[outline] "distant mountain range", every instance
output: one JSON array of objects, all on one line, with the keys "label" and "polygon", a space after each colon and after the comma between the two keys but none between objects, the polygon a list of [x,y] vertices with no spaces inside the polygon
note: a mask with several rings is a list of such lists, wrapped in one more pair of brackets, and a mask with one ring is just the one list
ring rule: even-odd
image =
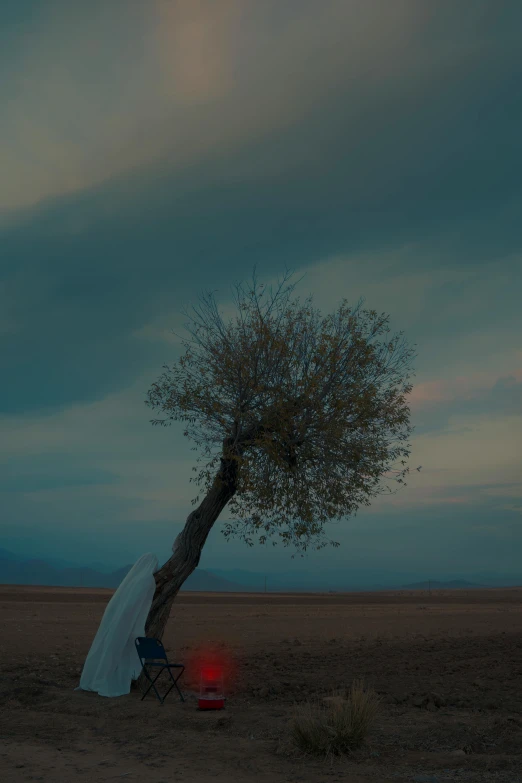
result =
[{"label": "distant mountain range", "polygon": [[426,581],[413,583],[404,585],[402,589],[418,590],[441,589],[467,589],[488,587],[488,585],[478,584],[462,580],[438,581]]},{"label": "distant mountain range", "polygon": [[[360,569],[329,569],[327,577],[321,573],[272,573],[267,575],[267,592],[351,592],[384,590],[473,589],[483,587],[504,587],[522,585],[522,578],[511,577],[503,579],[494,575],[477,575],[471,580],[452,579],[448,580],[430,580],[408,581],[408,576],[390,572],[386,573]],[[58,559],[38,558],[29,559],[0,548],[0,584],[116,588],[130,569],[131,565],[111,570],[106,566],[98,563],[87,566],[74,565]],[[184,584],[181,591],[228,592],[263,592],[265,588],[265,574],[238,569],[205,569],[197,568]]]},{"label": "distant mountain range", "polygon": [[[116,588],[121,582],[133,565],[128,565],[108,573],[89,567],[58,566],[55,562],[37,559],[25,560],[16,555],[0,548],[0,584],[82,587],[93,587]],[[244,592],[247,588],[202,569],[196,569],[186,581],[181,589],[190,591],[221,592]]]}]

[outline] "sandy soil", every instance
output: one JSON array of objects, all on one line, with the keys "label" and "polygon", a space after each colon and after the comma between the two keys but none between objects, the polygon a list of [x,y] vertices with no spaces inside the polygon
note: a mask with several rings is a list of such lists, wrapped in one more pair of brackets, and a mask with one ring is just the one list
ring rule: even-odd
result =
[{"label": "sandy soil", "polygon": [[[111,590],[0,586],[0,688],[3,708],[0,714],[0,778],[3,782],[136,781],[151,783],[226,781],[237,783],[324,783],[338,781],[387,783],[393,781],[522,783],[522,589],[419,593],[403,592],[313,595],[184,593],[177,598],[164,640],[172,662],[190,662],[194,650],[221,642],[233,655],[235,676],[228,685],[226,710],[218,712],[198,712],[195,697],[197,672],[188,667],[183,687],[188,701],[181,703],[172,692],[163,707],[149,696],[142,703],[137,692],[113,700],[75,690],[83,664]],[[364,749],[332,765],[293,754],[286,740],[294,703],[324,695],[361,677],[377,690],[383,700],[378,722]]]}]

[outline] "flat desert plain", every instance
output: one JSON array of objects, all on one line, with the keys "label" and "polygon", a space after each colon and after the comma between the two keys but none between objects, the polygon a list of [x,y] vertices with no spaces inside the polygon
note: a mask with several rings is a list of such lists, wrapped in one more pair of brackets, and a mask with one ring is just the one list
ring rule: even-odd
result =
[{"label": "flat desert plain", "polygon": [[[0,781],[64,781],[139,781],[143,783],[206,783],[210,781],[294,783],[417,781],[481,781],[511,783],[522,781],[522,589],[332,594],[180,594],[175,602],[164,640],[171,661],[189,663],[183,685],[187,700],[182,704],[173,690],[163,706],[150,695],[142,702],[137,691],[113,700],[74,690],[111,590],[5,586],[0,587],[0,684],[2,703],[0,714]],[[289,725],[295,703],[327,695],[362,677],[382,698],[379,717],[364,749],[332,763],[297,755],[288,743]],[[198,712],[196,698],[198,673],[191,664],[195,651],[218,645],[231,660],[226,709],[218,712]]]}]

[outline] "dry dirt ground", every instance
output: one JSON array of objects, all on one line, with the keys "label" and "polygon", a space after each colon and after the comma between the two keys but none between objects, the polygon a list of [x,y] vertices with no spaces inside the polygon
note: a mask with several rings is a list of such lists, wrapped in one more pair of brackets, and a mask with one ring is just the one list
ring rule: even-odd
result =
[{"label": "dry dirt ground", "polygon": [[[206,783],[214,780],[236,783],[299,783],[416,781],[420,783],[455,781],[522,782],[522,589],[439,592],[307,595],[183,593],[176,601],[164,640],[172,662],[190,661],[191,652],[205,644],[224,643],[233,653],[236,677],[228,686],[226,710],[218,712],[198,712],[195,697],[197,674],[189,669],[184,680],[185,704],[172,692],[163,706],[149,696],[143,703],[136,691],[114,700],[75,690],[83,663],[111,592],[107,590],[0,586],[0,693],[0,779],[3,783],[23,781],[76,782]],[[332,764],[294,754],[287,743],[293,705],[311,696],[324,695],[361,677],[380,694],[382,701],[378,722],[364,750]]]}]

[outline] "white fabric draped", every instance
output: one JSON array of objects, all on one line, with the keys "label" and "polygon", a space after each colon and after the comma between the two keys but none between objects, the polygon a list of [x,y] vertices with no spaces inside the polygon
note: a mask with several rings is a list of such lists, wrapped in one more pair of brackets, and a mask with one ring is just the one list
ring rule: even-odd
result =
[{"label": "white fabric draped", "polygon": [[158,568],[158,561],[155,555],[149,553],[141,556],[123,580],[108,604],[86,659],[82,673],[78,690],[93,691],[102,696],[115,697],[130,693],[131,681],[137,679],[141,671],[141,665],[134,643],[136,637],[145,635],[145,624],[155,591],[154,573]]}]

